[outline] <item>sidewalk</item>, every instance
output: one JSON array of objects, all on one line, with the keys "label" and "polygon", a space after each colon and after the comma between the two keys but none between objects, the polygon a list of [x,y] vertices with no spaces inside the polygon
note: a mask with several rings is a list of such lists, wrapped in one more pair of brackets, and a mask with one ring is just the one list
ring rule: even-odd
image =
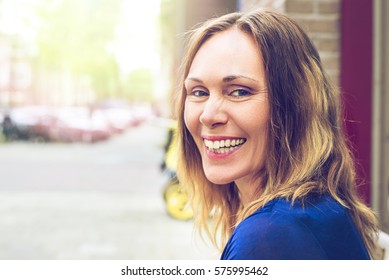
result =
[{"label": "sidewalk", "polygon": [[193,226],[191,221],[180,221],[172,219],[165,213],[163,203],[159,197],[145,197],[141,194],[73,192],[40,192],[36,193],[0,192],[0,259],[170,259],[207,259],[218,258],[212,253],[213,249],[205,246],[203,242],[199,240],[197,246],[193,233]]}]

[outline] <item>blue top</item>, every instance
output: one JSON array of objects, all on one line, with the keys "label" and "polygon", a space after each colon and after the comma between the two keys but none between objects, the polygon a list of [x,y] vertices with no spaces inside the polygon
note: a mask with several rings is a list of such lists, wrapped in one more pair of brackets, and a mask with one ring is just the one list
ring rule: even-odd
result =
[{"label": "blue top", "polygon": [[328,195],[321,196],[311,196],[305,199],[303,204],[297,200],[292,206],[290,202],[284,199],[276,199],[271,201],[241,222],[234,231],[221,256],[222,260],[234,259],[263,260],[293,260],[348,259],[370,259],[369,254],[353,221],[348,210]]}]

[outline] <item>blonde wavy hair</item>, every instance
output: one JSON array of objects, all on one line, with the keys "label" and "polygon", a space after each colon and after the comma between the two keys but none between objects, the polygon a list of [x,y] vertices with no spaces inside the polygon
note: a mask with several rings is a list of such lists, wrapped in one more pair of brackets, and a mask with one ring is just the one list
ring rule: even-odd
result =
[{"label": "blonde wavy hair", "polygon": [[[312,193],[322,194],[328,193],[343,206],[348,208],[372,257],[376,253],[377,221],[375,214],[358,198],[354,160],[349,150],[343,130],[340,96],[339,92],[328,79],[322,67],[318,52],[306,34],[293,20],[282,14],[270,11],[255,11],[250,13],[233,13],[207,21],[191,32],[183,62],[179,93],[177,97],[178,141],[179,158],[177,171],[179,179],[188,189],[195,215],[195,222],[201,233],[205,233],[219,249],[223,247],[239,222],[275,198],[285,198],[293,202],[297,199],[301,199]],[[258,176],[262,176],[262,185],[257,186],[257,195],[252,203],[244,207],[240,201],[238,189],[233,182],[226,185],[217,185],[210,182],[204,174],[200,154],[192,137],[184,123],[184,116],[186,92],[184,82],[196,54],[204,42],[217,33],[235,27],[250,35],[255,39],[261,51],[267,76],[268,93],[270,105],[269,144],[267,158],[264,168],[258,171]]]}]

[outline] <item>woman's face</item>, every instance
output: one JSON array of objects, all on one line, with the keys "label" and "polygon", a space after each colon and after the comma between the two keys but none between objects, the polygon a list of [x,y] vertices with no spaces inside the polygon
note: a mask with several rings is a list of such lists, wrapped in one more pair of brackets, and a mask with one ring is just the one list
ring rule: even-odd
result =
[{"label": "woman's face", "polygon": [[261,53],[256,43],[252,37],[236,28],[232,28],[214,35],[203,44],[195,56],[185,81],[186,94],[184,117],[186,125],[195,141],[201,155],[204,172],[208,180],[216,184],[226,184],[234,181],[239,188],[259,183],[258,171],[263,167],[265,160],[268,140],[269,114],[269,106],[265,72]]}]

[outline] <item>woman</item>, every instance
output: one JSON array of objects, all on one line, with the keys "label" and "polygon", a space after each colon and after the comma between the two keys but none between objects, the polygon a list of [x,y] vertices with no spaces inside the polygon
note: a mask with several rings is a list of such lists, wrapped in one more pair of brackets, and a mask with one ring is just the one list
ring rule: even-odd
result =
[{"label": "woman", "polygon": [[302,29],[293,21],[284,15],[269,11],[256,11],[247,14],[233,13],[206,22],[192,33],[183,65],[181,91],[178,97],[179,179],[189,189],[197,225],[210,237],[215,244],[224,247],[221,259],[368,259],[374,257],[377,232],[375,215],[357,198],[354,166],[342,129],[339,94],[329,81],[323,70],[317,50]]}]

